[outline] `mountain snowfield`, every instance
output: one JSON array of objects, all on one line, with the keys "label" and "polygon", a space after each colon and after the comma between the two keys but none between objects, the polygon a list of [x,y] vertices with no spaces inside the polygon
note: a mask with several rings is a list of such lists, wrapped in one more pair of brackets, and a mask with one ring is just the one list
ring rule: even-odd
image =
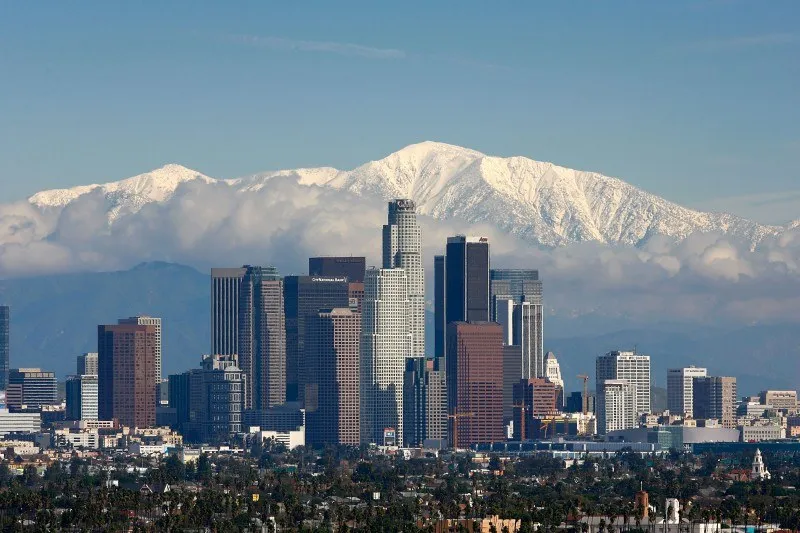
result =
[{"label": "mountain snowfield", "polygon": [[301,185],[335,188],[360,196],[384,198],[412,198],[417,204],[419,213],[438,219],[458,218],[473,223],[489,223],[530,243],[552,247],[583,241],[638,246],[657,234],[681,240],[694,232],[718,232],[744,240],[754,246],[767,236],[776,235],[788,228],[763,225],[728,214],[702,212],[686,208],[639,189],[619,179],[592,172],[580,171],[522,157],[492,157],[470,149],[436,142],[422,142],[404,148],[380,160],[369,162],[351,171],[343,171],[328,167],[267,172],[236,179],[218,180],[174,163],[121,181],[39,192],[28,199],[31,205],[43,211],[64,208],[81,196],[98,192],[104,196],[110,224],[152,202],[167,202],[182,184],[197,182],[229,187],[242,194],[261,189],[270,180],[280,177],[295,177]]}]

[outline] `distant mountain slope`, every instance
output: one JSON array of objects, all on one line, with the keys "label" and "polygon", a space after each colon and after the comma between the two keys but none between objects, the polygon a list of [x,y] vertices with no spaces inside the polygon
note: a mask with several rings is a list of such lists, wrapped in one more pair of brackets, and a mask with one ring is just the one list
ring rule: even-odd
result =
[{"label": "distant mountain slope", "polygon": [[303,169],[269,172],[232,180],[216,180],[178,165],[170,165],[123,181],[36,193],[28,201],[39,209],[61,209],[80,196],[91,193],[104,195],[110,223],[148,203],[169,201],[177,186],[187,182],[216,183],[230,187],[243,194],[261,189],[268,180],[280,177],[296,177],[301,184],[335,188],[363,196],[377,196],[385,199],[407,197],[416,200],[421,213],[440,219],[458,218],[474,223],[490,223],[535,245],[560,246],[571,242],[594,241],[610,244],[639,245],[657,234],[680,239],[694,232],[722,232],[756,244],[766,236],[779,233],[785,228],[763,225],[727,214],[707,213],[686,208],[639,189],[621,180],[592,172],[579,171],[522,157],[499,158],[487,156],[473,150],[436,142],[423,142],[402,149],[380,160],[367,163],[351,171],[342,171],[331,168]]}]

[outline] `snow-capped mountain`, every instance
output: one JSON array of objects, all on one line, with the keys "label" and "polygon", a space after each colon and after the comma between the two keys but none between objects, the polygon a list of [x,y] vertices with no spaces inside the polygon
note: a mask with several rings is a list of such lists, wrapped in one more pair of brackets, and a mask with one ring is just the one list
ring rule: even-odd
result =
[{"label": "snow-capped mountain", "polygon": [[329,167],[268,172],[231,180],[217,180],[178,165],[169,165],[151,172],[116,182],[41,192],[29,198],[30,203],[40,208],[61,208],[85,194],[103,194],[107,200],[110,224],[123,214],[135,212],[148,202],[166,202],[181,184],[197,180],[228,185],[243,195],[263,188],[267,181],[283,176],[296,177],[301,184],[339,189],[358,195],[388,199],[402,197],[415,199],[420,213],[439,219],[458,218],[474,223],[489,223],[535,244],[557,246],[578,241],[595,241],[611,244],[639,245],[655,235],[683,238],[694,232],[720,232],[746,239],[755,245],[766,236],[779,233],[786,228],[763,225],[731,215],[691,210],[639,189],[621,180],[592,172],[580,171],[522,157],[492,157],[473,150],[437,142],[424,142],[406,147],[380,160],[369,162],[351,171],[342,171]]}]

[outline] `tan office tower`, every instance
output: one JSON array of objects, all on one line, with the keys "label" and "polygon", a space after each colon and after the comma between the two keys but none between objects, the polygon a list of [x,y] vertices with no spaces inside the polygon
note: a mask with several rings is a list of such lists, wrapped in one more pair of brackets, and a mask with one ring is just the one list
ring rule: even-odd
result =
[{"label": "tan office tower", "polygon": [[736,416],[737,400],[737,383],[735,377],[707,377],[694,377],[693,384],[693,408],[694,418],[698,420],[714,419],[719,421],[723,427],[734,430],[737,426]]},{"label": "tan office tower", "polygon": [[450,444],[455,447],[465,447],[473,444],[503,441],[506,437],[503,426],[503,329],[500,324],[488,322],[469,323],[463,322],[453,322],[447,325],[446,377],[449,415],[451,419]]},{"label": "tan office tower", "polygon": [[147,315],[141,315],[123,319],[118,319],[118,324],[127,324],[150,325],[155,327],[156,337],[155,358],[156,380],[156,384],[160,383],[162,379],[162,322],[161,318],[152,317]]},{"label": "tan office tower", "polygon": [[121,425],[132,427],[149,427],[155,425],[155,397],[153,393],[156,384],[155,359],[157,340],[156,326],[151,325],[125,324],[98,326],[98,370],[99,416],[101,420],[118,419]]},{"label": "tan office tower", "polygon": [[306,440],[310,445],[321,446],[332,444],[356,445],[360,444],[360,355],[361,315],[348,308],[334,308],[320,311],[316,316],[307,318],[305,346],[309,380],[306,384]]},{"label": "tan office tower", "polygon": [[239,367],[246,375],[246,408],[265,409],[286,403],[286,334],[285,325],[283,279],[274,267],[256,267],[246,266],[246,272],[240,286],[238,320],[238,345]]}]

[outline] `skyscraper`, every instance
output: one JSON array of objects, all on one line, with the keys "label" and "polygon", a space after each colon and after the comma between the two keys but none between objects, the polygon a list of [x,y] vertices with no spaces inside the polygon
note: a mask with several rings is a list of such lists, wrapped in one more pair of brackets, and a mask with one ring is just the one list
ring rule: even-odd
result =
[{"label": "skyscraper", "polygon": [[668,369],[667,378],[667,408],[671,414],[693,417],[693,379],[696,377],[703,377],[707,376],[707,369],[692,366],[682,368]]},{"label": "skyscraper", "polygon": [[408,328],[412,338],[410,357],[425,357],[425,316],[424,274],[421,250],[421,231],[417,223],[415,202],[408,199],[397,199],[388,203],[388,223],[383,226],[383,269],[403,268],[406,272],[408,307]]},{"label": "skyscraper", "polygon": [[76,368],[78,376],[85,375],[98,375],[98,354],[95,352],[87,352],[78,356]]},{"label": "skyscraper", "polygon": [[202,360],[200,369],[193,369],[186,373],[188,419],[183,425],[182,429],[190,440],[205,442],[220,442],[227,441],[236,434],[242,432],[246,384],[246,377],[238,366],[237,355],[205,355]]},{"label": "skyscraper", "polygon": [[409,310],[408,283],[405,269],[372,269],[367,270],[365,278],[365,295],[363,305],[360,357],[361,404],[360,437],[362,443],[383,443],[384,428],[395,428],[398,442],[403,442],[403,389],[406,360],[412,352],[413,337],[409,327]]},{"label": "skyscraper", "polygon": [[603,381],[602,391],[597,391],[597,408],[598,414],[597,421],[599,434],[605,434],[612,431],[628,429],[636,427],[638,418],[636,405],[637,397],[637,386],[624,379],[607,379]]},{"label": "skyscraper", "polygon": [[402,444],[407,447],[422,446],[427,435],[426,420],[426,383],[425,375],[426,369],[426,359],[417,357],[406,358],[406,367],[404,375],[403,404],[403,439]]},{"label": "skyscraper", "polygon": [[530,269],[491,269],[490,274],[490,293],[491,315],[493,320],[498,321],[496,300],[501,298],[510,299],[516,303],[526,301],[536,304],[542,304],[542,283],[540,279],[538,270]]},{"label": "skyscraper", "polygon": [[162,323],[161,318],[152,317],[147,315],[142,315],[118,320],[118,324],[128,324],[151,325],[155,327],[155,343],[155,358],[156,384],[160,384],[162,377]]},{"label": "skyscraper", "polygon": [[446,346],[446,327],[447,323],[446,310],[446,259],[444,255],[435,255],[434,260],[434,357],[439,358],[444,357]]},{"label": "skyscraper", "polygon": [[363,283],[366,268],[365,257],[351,257],[344,256],[340,257],[310,257],[308,269],[310,276],[334,277],[346,277],[348,282],[355,283]]},{"label": "skyscraper", "polygon": [[10,310],[9,306],[0,306],[0,390],[6,390],[9,381],[10,359],[10,344],[9,340],[10,334]]},{"label": "skyscraper", "polygon": [[505,440],[503,425],[503,358],[502,327],[496,323],[484,322],[471,323],[461,322],[449,322],[448,327],[448,343],[446,359],[449,416],[452,418],[449,442],[454,446],[463,447],[478,443],[485,443]]},{"label": "skyscraper", "polygon": [[624,380],[636,386],[635,416],[650,413],[650,356],[637,354],[633,351],[613,351],[596,358],[596,392],[598,400],[598,420],[604,415],[601,411],[604,382],[608,380]]},{"label": "skyscraper", "polygon": [[98,408],[100,420],[118,419],[122,425],[133,427],[149,427],[155,425],[155,357],[157,341],[156,327],[152,325],[126,324],[98,325]]},{"label": "skyscraper", "polygon": [[94,374],[70,376],[66,382],[66,418],[69,420],[98,420],[98,376]]},{"label": "skyscraper", "polygon": [[543,347],[542,316],[542,306],[534,304],[528,301],[523,301],[513,306],[513,344],[521,347],[521,366],[523,379],[545,376],[545,369]]},{"label": "skyscraper", "polygon": [[310,445],[321,446],[329,444],[358,445],[360,441],[360,365],[361,315],[346,307],[322,310],[307,320],[305,346],[309,380],[306,384],[306,440]]},{"label": "skyscraper", "polygon": [[211,268],[211,354],[232,355],[238,353],[239,303],[239,295],[242,281],[247,270],[247,268]]},{"label": "skyscraper", "polygon": [[491,316],[493,320],[503,325],[508,344],[520,345],[522,358],[522,378],[545,377],[545,364],[543,340],[543,316],[542,283],[537,270],[527,269],[492,269],[490,273],[490,294]]},{"label": "skyscraper", "polygon": [[305,362],[306,323],[309,318],[316,316],[321,309],[344,308],[349,307],[349,285],[346,277],[327,277],[319,275],[315,276],[285,276],[284,281],[284,294],[286,341],[286,365],[287,401],[299,401],[301,405],[305,405],[304,383],[309,379],[308,366]]},{"label": "skyscraper", "polygon": [[54,372],[44,371],[39,368],[21,368],[10,370],[6,398],[7,406],[18,408],[24,405],[33,408],[38,408],[44,405],[53,405],[58,403],[57,382]]},{"label": "skyscraper", "polygon": [[485,322],[490,320],[489,305],[489,272],[490,260],[488,239],[484,237],[455,236],[447,239],[445,266],[446,271],[445,308],[446,323],[459,321],[472,322]]},{"label": "skyscraper", "polygon": [[426,438],[444,442],[447,438],[447,395],[445,375],[445,369],[439,366],[444,363],[444,358],[426,359],[425,380],[425,419]]},{"label": "skyscraper", "polygon": [[246,271],[241,283],[239,292],[238,331],[238,353],[240,369],[244,372],[246,379],[246,408],[266,409],[286,402],[286,332],[285,325],[283,279],[274,267],[245,266]]},{"label": "skyscraper", "polygon": [[707,376],[703,377],[694,377],[693,382],[693,410],[694,418],[700,420],[714,419],[719,421],[723,427],[730,429],[736,428],[737,384],[735,377],[718,377]]}]

